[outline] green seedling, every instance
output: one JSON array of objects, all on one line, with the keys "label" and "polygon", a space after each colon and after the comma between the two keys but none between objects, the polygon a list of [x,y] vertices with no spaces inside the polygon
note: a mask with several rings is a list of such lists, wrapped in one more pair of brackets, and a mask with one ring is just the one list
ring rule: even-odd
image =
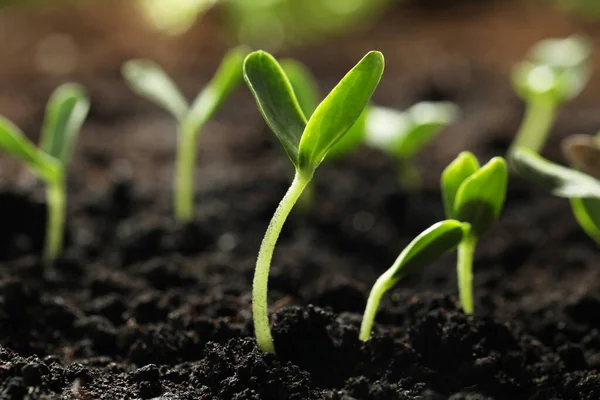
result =
[{"label": "green seedling", "polygon": [[442,131],[441,130],[458,119],[460,112],[459,108],[454,103],[446,102],[421,102],[402,112],[387,108],[373,106],[369,109],[366,120],[365,135],[365,143],[397,159],[397,165],[399,180],[403,188],[408,191],[420,190],[421,185],[421,176],[414,162],[415,156]]},{"label": "green seedling", "polygon": [[465,313],[472,314],[474,310],[472,282],[473,276],[473,260],[477,242],[493,225],[497,220],[504,205],[508,175],[506,163],[502,157],[494,157],[485,165],[481,167],[474,155],[469,152],[463,152],[442,172],[441,187],[446,217],[467,223],[471,226],[458,246],[457,270],[460,301]]},{"label": "green seedling", "polygon": [[23,161],[34,174],[46,182],[46,197],[48,210],[47,217],[45,242],[43,258],[46,263],[51,263],[62,253],[66,210],[66,169],[69,162],[76,139],[90,107],[89,99],[78,85],[72,84],[64,84],[56,89],[49,100],[46,108],[39,147],[35,146],[17,127],[4,117],[0,116],[0,148],[18,160]]},{"label": "green seedling", "polygon": [[[567,168],[549,161],[530,150],[517,148],[510,157],[511,166],[524,178],[534,183],[556,196],[570,199],[572,209],[576,219],[584,231],[600,245],[600,182],[597,178],[573,168]],[[589,155],[578,150],[568,156],[572,157],[576,154],[586,157]],[[596,157],[599,153],[597,147],[589,152],[596,151]],[[584,159],[579,162],[585,164]]]},{"label": "green seedling", "polygon": [[382,296],[404,277],[433,262],[444,254],[453,250],[461,243],[465,235],[469,230],[468,224],[453,220],[445,220],[435,224],[420,234],[404,249],[391,267],[379,277],[370,292],[361,325],[359,337],[361,341],[366,341],[370,338],[373,324]]},{"label": "green seedling", "polygon": [[531,48],[525,60],[516,66],[512,74],[512,80],[515,91],[526,102],[526,113],[516,136],[509,150],[509,155],[515,148],[528,148],[540,154],[545,144],[550,130],[556,115],[557,108],[562,104],[573,99],[583,90],[591,75],[591,45],[587,39],[577,36],[573,36],[563,39],[547,39],[539,42]]},{"label": "green seedling", "polygon": [[380,52],[372,51],[363,57],[355,67],[351,69],[316,108],[307,121],[287,76],[274,57],[264,51],[256,51],[247,56],[244,62],[244,77],[265,120],[282,145],[293,165],[296,172],[290,187],[277,208],[269,224],[259,250],[253,283],[253,298],[252,302],[255,332],[259,348],[265,352],[274,353],[275,351],[268,319],[267,296],[269,270],[274,249],[285,220],[305,188],[311,180],[317,168],[337,141],[352,127],[363,111],[379,82],[384,68],[384,58]]},{"label": "green seedling", "polygon": [[207,84],[190,105],[174,82],[159,65],[150,60],[139,59],[127,61],[122,68],[122,73],[127,83],[136,94],[154,103],[169,112],[176,120],[178,124],[178,145],[173,197],[175,217],[181,222],[189,222],[193,217],[193,206],[194,184],[193,174],[196,161],[196,146],[201,130],[222,104],[241,82],[242,78],[242,65],[244,57],[248,52],[245,47],[238,47],[229,51],[225,56],[212,80]]}]

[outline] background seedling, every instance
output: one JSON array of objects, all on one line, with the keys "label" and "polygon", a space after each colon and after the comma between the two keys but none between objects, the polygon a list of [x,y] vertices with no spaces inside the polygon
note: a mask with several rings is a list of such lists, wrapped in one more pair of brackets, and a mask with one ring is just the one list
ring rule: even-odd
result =
[{"label": "background seedling", "polygon": [[49,263],[56,259],[62,253],[66,207],[66,193],[65,182],[66,168],[70,160],[73,147],[89,109],[89,100],[80,87],[74,84],[64,84],[56,89],[49,99],[46,109],[42,130],[40,143],[38,149],[14,124],[0,115],[0,148],[18,160],[23,161],[34,174],[46,182],[46,196],[48,209],[45,242],[43,257],[45,262]]},{"label": "background seedling", "polygon": [[149,60],[129,60],[122,66],[122,73],[129,86],[136,94],[153,102],[167,111],[177,120],[179,134],[173,197],[175,216],[180,222],[189,222],[193,217],[193,173],[196,160],[196,146],[198,138],[203,127],[242,80],[242,65],[244,57],[248,52],[245,47],[237,47],[228,52],[219,66],[215,75],[194,100],[190,105],[173,81],[159,65]]},{"label": "background seedling", "polygon": [[277,208],[264,236],[258,255],[253,284],[253,312],[255,332],[259,348],[265,352],[274,353],[274,346],[269,325],[267,303],[268,276],[274,248],[284,223],[291,210],[306,186],[311,180],[316,169],[336,142],[351,128],[363,111],[379,82],[383,72],[384,64],[383,56],[380,52],[372,51],[365,55],[353,69],[348,72],[330,93],[316,108],[307,121],[287,76],[276,60],[268,52],[256,51],[247,56],[244,62],[244,77],[257,102],[259,109],[268,125],[279,140],[295,168],[296,172],[290,187]]},{"label": "background seedling", "polygon": [[575,97],[582,91],[589,79],[591,72],[590,60],[591,56],[591,46],[587,39],[579,36],[572,36],[564,39],[547,39],[539,42],[531,48],[525,60],[516,66],[512,75],[513,86],[518,95],[526,102],[526,113],[518,132],[509,150],[509,154],[516,148],[521,147],[530,149],[538,153],[542,150],[553,122],[555,118],[557,107]]},{"label": "background seedling", "polygon": [[501,157],[493,158],[481,168],[473,153],[463,152],[442,172],[441,186],[446,217],[468,223],[470,227],[458,247],[457,269],[460,300],[465,313],[470,314],[474,311],[472,282],[473,259],[477,242],[481,236],[491,228],[498,218],[502,209],[505,199],[508,174],[506,163]]},{"label": "background seedling", "polygon": [[514,169],[524,178],[536,184],[556,196],[570,199],[572,209],[577,221],[585,232],[600,245],[600,181],[592,176],[574,169],[561,166],[547,160],[528,149],[522,149],[516,148],[511,157],[510,162]]},{"label": "background seedling", "polygon": [[391,267],[379,277],[370,292],[360,329],[360,340],[365,341],[370,338],[372,327],[382,296],[405,276],[414,272],[437,259],[446,253],[456,248],[463,239],[464,234],[469,230],[468,225],[455,220],[445,220],[435,224],[420,234],[404,249]]}]

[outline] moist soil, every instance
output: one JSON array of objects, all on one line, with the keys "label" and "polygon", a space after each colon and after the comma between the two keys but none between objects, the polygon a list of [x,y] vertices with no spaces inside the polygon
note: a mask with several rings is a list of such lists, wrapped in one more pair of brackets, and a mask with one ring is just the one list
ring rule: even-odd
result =
[{"label": "moist soil", "polygon": [[[260,353],[253,338],[251,287],[255,258],[266,226],[291,177],[287,160],[262,121],[248,92],[242,88],[207,126],[200,141],[194,221],[178,226],[171,215],[171,179],[175,137],[173,124],[166,115],[130,94],[118,75],[120,61],[140,54],[164,61],[190,95],[208,79],[226,45],[210,45],[200,39],[220,25],[220,14],[211,12],[203,24],[182,39],[156,42],[150,33],[116,27],[130,10],[127,5],[64,6],[56,10],[8,10],[15,32],[24,34],[24,49],[67,20],[81,50],[80,68],[67,77],[84,83],[94,104],[70,170],[68,223],[65,255],[50,268],[40,262],[45,216],[43,188],[14,162],[1,158],[3,183],[0,193],[0,399],[415,399],[600,399],[600,273],[597,247],[577,227],[566,201],[547,196],[516,177],[511,177],[505,210],[496,226],[479,243],[475,263],[476,315],[465,316],[456,301],[455,255],[449,255],[402,281],[383,298],[371,341],[360,343],[358,328],[370,286],[415,235],[444,217],[438,184],[440,171],[462,149],[474,151],[482,161],[505,152],[524,110],[508,85],[507,68],[537,38],[568,33],[572,26],[594,27],[573,18],[507,1],[502,7],[496,2],[466,2],[458,8],[437,6],[393,9],[374,27],[291,52],[313,67],[326,89],[369,47],[381,48],[388,57],[388,71],[374,99],[377,103],[401,108],[420,100],[453,100],[462,107],[465,117],[444,132],[419,160],[425,188],[416,194],[401,191],[391,160],[365,149],[339,162],[324,164],[317,172],[314,207],[309,213],[293,212],[285,226],[274,255],[269,284],[269,300],[277,356]],[[4,65],[0,101],[6,113],[28,132],[38,131],[46,96],[61,78],[38,75],[25,55]],[[592,95],[585,94],[561,113],[547,154],[556,159],[559,138],[574,132],[594,133],[600,124]],[[184,60],[173,57],[194,45],[204,49],[205,63],[197,55]],[[491,42],[499,51],[483,61],[474,54]],[[496,36],[485,29],[494,21],[506,21]],[[444,29],[455,34],[454,47],[445,48]],[[515,48],[499,45],[512,36],[524,39]],[[415,46],[392,38],[421,38]],[[139,45],[137,52],[116,37]],[[47,23],[31,28],[31,17]],[[109,30],[100,27],[107,21],[116,21]],[[114,54],[99,65],[102,54]]]}]

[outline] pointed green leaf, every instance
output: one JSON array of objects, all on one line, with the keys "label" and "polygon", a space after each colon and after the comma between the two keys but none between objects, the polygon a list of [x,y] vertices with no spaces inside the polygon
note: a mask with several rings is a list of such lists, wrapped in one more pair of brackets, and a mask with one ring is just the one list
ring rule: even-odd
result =
[{"label": "pointed green leaf", "polygon": [[571,198],[575,197],[588,198],[596,198],[600,199],[600,181],[584,173],[552,163],[529,149],[521,148],[517,148],[511,154],[510,162],[515,171],[524,178],[536,184],[551,193],[559,197]]},{"label": "pointed green leaf", "polygon": [[499,216],[504,204],[508,177],[508,171],[505,160],[500,157],[494,157],[485,165],[476,172],[463,181],[456,195],[454,206],[454,212],[458,220],[469,223],[475,236],[479,237],[487,231],[495,222]]},{"label": "pointed green leaf", "polygon": [[342,137],[338,142],[331,147],[327,153],[326,160],[332,160],[342,158],[356,149],[361,145],[362,145],[365,139],[367,117],[370,107],[367,106],[356,122]]},{"label": "pointed green leaf", "polygon": [[307,124],[299,145],[299,165],[301,170],[312,171],[320,164],[331,147],[352,127],[367,105],[382,76],[384,67],[384,59],[382,53],[375,51],[371,51],[361,59],[353,69],[348,72],[317,108],[312,115]]},{"label": "pointed green leaf", "polygon": [[133,92],[142,97],[154,103],[170,113],[180,122],[184,119],[188,111],[188,104],[185,98],[176,85],[163,69],[157,64],[150,60],[140,59],[136,59],[125,62],[122,67],[122,74],[126,82]]},{"label": "pointed green leaf", "polygon": [[291,85],[283,70],[274,57],[263,51],[255,51],[247,56],[244,62],[244,77],[258,105],[260,111],[270,128],[280,141],[293,164],[298,170],[299,166],[298,151],[302,135],[306,126],[306,119],[299,105]]},{"label": "pointed green leaf", "polygon": [[572,198],[570,200],[573,212],[577,221],[584,231],[594,240],[600,245],[600,199],[594,199]]},{"label": "pointed green leaf", "polygon": [[420,234],[403,250],[390,269],[386,272],[392,281],[396,282],[403,277],[414,272],[436,260],[444,254],[456,248],[463,239],[463,237],[468,230],[468,224],[462,223],[456,220],[445,220],[435,224]]},{"label": "pointed green leaf", "polygon": [[2,116],[0,116],[0,148],[13,157],[25,163],[31,170],[42,178],[51,180],[56,179],[59,172],[60,167],[57,160],[39,151],[32,142],[28,140],[18,127]]},{"label": "pointed green leaf", "polygon": [[59,160],[66,166],[70,158],[75,141],[85,120],[90,107],[90,103],[88,98],[81,87],[75,84],[64,84],[57,88],[49,99],[47,106],[41,135],[40,148],[48,154]]},{"label": "pointed green leaf", "polygon": [[185,119],[185,123],[191,131],[196,132],[210,119],[225,100],[238,86],[242,79],[243,63],[244,59],[248,52],[246,46],[239,46],[229,51],[224,57],[215,75],[212,79],[196,98],[192,104]]},{"label": "pointed green leaf", "polygon": [[291,84],[302,111],[308,120],[318,105],[320,96],[317,83],[314,77],[306,66],[296,60],[290,59],[281,60],[281,65]]},{"label": "pointed green leaf", "polygon": [[445,212],[447,218],[457,218],[455,211],[455,207],[456,195],[460,187],[465,180],[479,170],[480,166],[479,162],[473,154],[469,152],[461,152],[454,161],[447,166],[444,170],[441,177],[441,188]]}]

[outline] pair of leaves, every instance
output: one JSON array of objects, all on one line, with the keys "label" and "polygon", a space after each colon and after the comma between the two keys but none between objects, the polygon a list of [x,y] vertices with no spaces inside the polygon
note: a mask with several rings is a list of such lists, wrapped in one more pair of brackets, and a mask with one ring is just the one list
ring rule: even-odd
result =
[{"label": "pair of leaves", "polygon": [[[308,121],[290,81],[283,69],[272,55],[262,51],[256,51],[247,56],[244,62],[244,77],[257,102],[260,111],[268,125],[280,141],[297,171],[311,175],[330,150],[358,120],[383,75],[384,64],[383,54],[374,50],[364,56],[354,68],[350,70],[310,115]],[[304,104],[307,111],[311,108]]]},{"label": "pair of leaves", "polygon": [[248,51],[245,47],[241,46],[229,51],[223,59],[214,76],[190,105],[174,82],[160,66],[151,60],[140,59],[127,61],[122,68],[123,77],[132,90],[140,96],[154,103],[169,112],[179,123],[189,127],[190,131],[196,132],[213,116],[215,112],[242,80],[242,63]]},{"label": "pair of leaves", "polygon": [[503,207],[505,199],[508,176],[507,164],[502,157],[495,157],[482,167],[471,152],[463,152],[442,172],[441,184],[444,206],[447,218],[456,219],[470,224],[472,233],[475,237],[479,237],[489,230],[498,218]]},{"label": "pair of leaves", "polygon": [[59,179],[63,169],[69,162],[74,144],[89,110],[90,103],[82,88],[74,84],[64,84],[56,89],[51,96],[46,108],[39,148],[26,138],[19,128],[0,115],[0,148],[26,164],[32,171],[44,179],[52,181]]}]

